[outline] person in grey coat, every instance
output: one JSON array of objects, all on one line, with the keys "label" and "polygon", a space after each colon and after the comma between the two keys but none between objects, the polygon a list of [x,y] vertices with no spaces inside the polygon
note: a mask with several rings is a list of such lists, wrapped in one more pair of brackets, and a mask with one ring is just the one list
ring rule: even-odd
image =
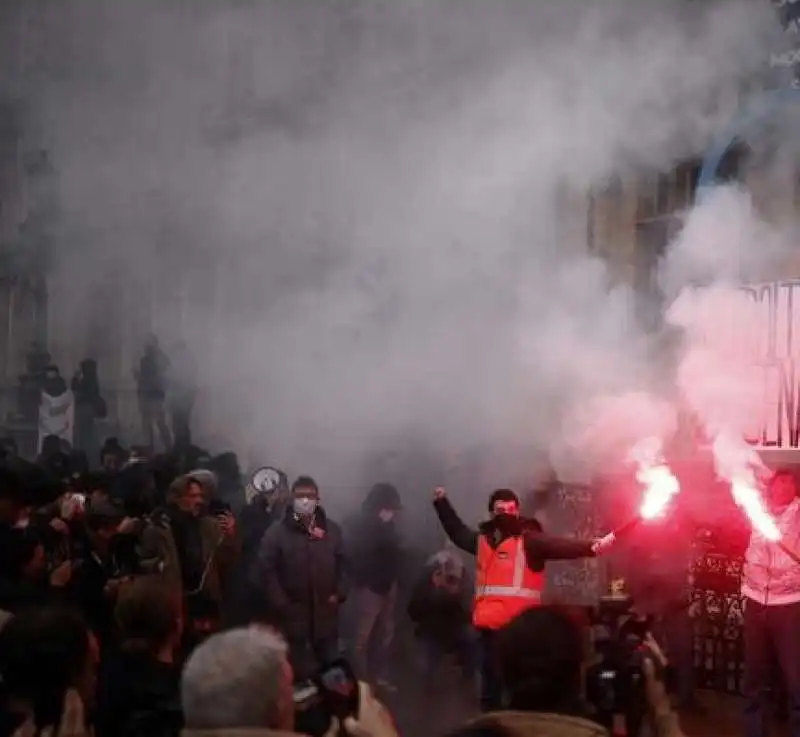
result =
[{"label": "person in grey coat", "polygon": [[302,680],[314,674],[318,668],[338,656],[339,610],[347,595],[344,547],[340,527],[327,517],[319,502],[319,489],[313,478],[300,476],[292,485],[292,504],[281,521],[270,526],[262,539],[252,575],[253,585],[262,589],[270,623],[282,630],[290,648],[290,659],[297,679]]}]

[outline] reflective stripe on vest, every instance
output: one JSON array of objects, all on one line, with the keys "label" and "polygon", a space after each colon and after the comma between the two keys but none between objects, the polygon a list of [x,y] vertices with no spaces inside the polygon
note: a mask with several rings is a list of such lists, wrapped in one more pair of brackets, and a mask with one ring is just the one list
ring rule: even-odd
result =
[{"label": "reflective stripe on vest", "polygon": [[475,594],[477,597],[484,596],[502,596],[515,597],[536,600],[541,599],[541,591],[530,589],[523,587],[524,576],[527,563],[524,541],[521,536],[517,542],[517,547],[515,559],[513,581],[511,586],[483,585],[476,585]]},{"label": "reflective stripe on vest", "polygon": [[477,587],[476,596],[507,596],[532,599],[537,600],[541,598],[541,592],[535,590],[518,587],[508,586],[485,586],[481,587]]}]

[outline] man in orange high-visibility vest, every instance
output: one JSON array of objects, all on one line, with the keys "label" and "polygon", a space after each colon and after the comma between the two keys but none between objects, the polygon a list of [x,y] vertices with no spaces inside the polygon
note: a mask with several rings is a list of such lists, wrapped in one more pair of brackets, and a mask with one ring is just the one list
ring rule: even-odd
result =
[{"label": "man in orange high-visibility vest", "polygon": [[448,499],[445,490],[440,487],[434,491],[434,505],[443,529],[457,547],[476,556],[476,582],[473,615],[473,623],[480,636],[482,649],[481,668],[481,705],[484,712],[502,708],[503,688],[492,654],[494,634],[524,611],[541,603],[544,587],[544,569],[546,561],[584,558],[597,555],[606,543],[545,536],[537,519],[520,517],[518,496],[510,489],[497,489],[490,496],[488,507],[491,517],[476,530],[469,529],[461,520]]}]

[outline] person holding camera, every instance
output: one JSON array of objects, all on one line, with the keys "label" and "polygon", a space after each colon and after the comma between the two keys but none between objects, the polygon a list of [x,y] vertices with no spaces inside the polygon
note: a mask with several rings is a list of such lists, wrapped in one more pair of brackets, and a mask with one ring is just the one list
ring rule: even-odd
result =
[{"label": "person holding camera", "polygon": [[488,507],[491,517],[476,530],[469,529],[461,520],[451,504],[444,489],[440,487],[434,491],[434,506],[444,531],[457,547],[476,556],[476,582],[473,613],[473,625],[479,632],[482,649],[481,678],[481,704],[484,711],[501,708],[503,699],[503,690],[492,652],[496,632],[523,611],[540,605],[544,587],[544,567],[547,560],[563,560],[590,557],[600,553],[607,544],[603,541],[585,541],[546,536],[536,518],[521,518],[519,497],[510,489],[497,489],[490,496]]},{"label": "person holding camera", "polygon": [[138,570],[134,536],[120,531],[126,519],[122,509],[108,500],[96,499],[86,506],[83,529],[80,535],[75,535],[82,543],[73,546],[73,570],[72,593],[73,599],[84,613],[88,623],[103,646],[111,641],[114,628],[114,610],[119,592],[129,585]]},{"label": "person holding camera", "polygon": [[[288,646],[280,634],[270,628],[253,626],[232,630],[212,636],[194,651],[184,667],[181,685],[181,698],[185,723],[183,737],[220,737],[246,730],[256,734],[280,734],[286,737],[299,734],[293,685],[293,672],[288,659]],[[368,686],[354,681],[348,685],[357,690],[357,704],[351,714],[335,716],[329,713],[319,731],[307,730],[313,737],[334,736],[343,732],[351,737],[398,737],[393,722],[387,710],[373,696]],[[327,710],[323,697],[322,710]]]},{"label": "person holding camera", "polygon": [[194,473],[176,478],[169,487],[166,507],[155,510],[149,517],[139,541],[139,566],[146,573],[162,575],[176,590],[183,590],[185,604],[187,645],[200,639],[218,627],[221,619],[225,579],[232,569],[238,553],[238,545],[234,518],[227,512],[214,517],[206,513],[210,501],[204,488],[204,478]]},{"label": "person holding camera", "polygon": [[[508,691],[508,711],[496,711],[471,722],[470,727],[495,727],[511,737],[522,737],[528,735],[558,735],[562,737],[610,737],[607,729],[597,722],[593,706],[582,699],[584,667],[588,656],[581,627],[565,607],[543,606],[525,611],[498,632],[496,645],[499,671]],[[646,712],[652,737],[684,737],[677,718],[671,708],[669,697],[660,675],[667,663],[658,645],[648,636],[643,644],[644,656],[641,662],[641,688],[634,695],[643,702],[632,706]],[[637,732],[630,732],[631,737],[638,737]],[[630,727],[620,723],[614,727]]]}]

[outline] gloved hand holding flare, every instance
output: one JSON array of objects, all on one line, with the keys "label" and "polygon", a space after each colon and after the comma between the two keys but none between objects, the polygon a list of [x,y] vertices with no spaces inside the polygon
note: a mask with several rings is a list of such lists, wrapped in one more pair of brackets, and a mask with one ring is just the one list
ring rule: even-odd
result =
[{"label": "gloved hand holding flare", "polygon": [[593,550],[597,556],[608,549],[622,536],[632,529],[642,521],[648,521],[661,517],[672,499],[680,490],[679,482],[664,462],[661,451],[661,441],[656,438],[649,438],[636,446],[631,452],[629,457],[637,466],[636,478],[644,486],[644,495],[637,515],[594,543]]}]

